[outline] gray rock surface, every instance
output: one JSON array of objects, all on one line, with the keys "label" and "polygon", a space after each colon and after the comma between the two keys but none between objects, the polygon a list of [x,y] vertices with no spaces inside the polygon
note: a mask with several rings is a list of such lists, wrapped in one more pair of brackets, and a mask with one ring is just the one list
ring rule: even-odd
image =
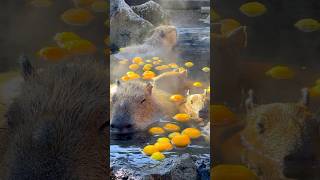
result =
[{"label": "gray rock surface", "polygon": [[144,19],[147,20],[154,25],[157,26],[161,24],[167,24],[169,19],[168,15],[162,7],[157,3],[153,1],[149,1],[141,5],[131,7],[134,12]]},{"label": "gray rock surface", "polygon": [[188,180],[205,179],[209,180],[208,172],[204,177],[203,168],[205,162],[198,162],[192,158],[190,154],[184,154],[180,156],[168,158],[164,160],[160,163],[152,167],[148,166],[144,167],[138,171],[135,167],[112,167],[112,172],[111,179],[116,180],[124,179],[131,180],[150,180],[159,179],[182,180]]},{"label": "gray rock surface", "polygon": [[111,6],[110,11],[110,42],[112,42],[111,46],[122,47],[135,43],[141,43],[148,33],[154,26],[148,21],[142,18],[133,11],[127,3],[123,0],[111,0],[110,2]]}]

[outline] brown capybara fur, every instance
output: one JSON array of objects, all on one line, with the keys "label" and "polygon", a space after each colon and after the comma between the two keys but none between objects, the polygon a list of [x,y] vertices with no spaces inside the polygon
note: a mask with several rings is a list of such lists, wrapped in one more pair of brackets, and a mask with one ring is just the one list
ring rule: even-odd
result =
[{"label": "brown capybara fur", "polygon": [[190,115],[192,119],[193,119],[200,123],[204,124],[204,120],[207,122],[209,119],[209,93],[206,92],[206,91],[202,94],[192,94],[187,96],[185,101],[179,108],[181,113],[186,113]]},{"label": "brown capybara fur", "polygon": [[251,110],[246,117],[247,125],[242,134],[242,139],[247,151],[247,155],[245,159],[249,165],[253,167],[263,179],[285,179],[289,178],[304,179],[320,179],[320,174],[319,172],[320,168],[319,164],[320,160],[320,144],[319,140],[320,136],[319,129],[320,124],[318,120],[311,116],[312,115],[305,106],[297,103],[275,103],[271,104],[262,105]]},{"label": "brown capybara fur", "polygon": [[111,131],[116,134],[127,134],[131,133],[144,131],[148,126],[157,121],[161,118],[169,118],[175,115],[178,111],[178,106],[170,101],[170,95],[165,92],[153,87],[150,83],[145,83],[141,81],[137,80],[131,80],[126,82],[121,82],[117,81],[116,85],[111,88],[111,110],[110,119]]},{"label": "brown capybara fur", "polygon": [[109,178],[107,167],[108,159],[108,139],[109,133],[107,128],[109,124],[108,115],[109,105],[107,100],[109,95],[107,84],[108,84],[108,73],[100,66],[92,62],[78,62],[60,63],[49,67],[40,72],[34,70],[28,60],[24,58],[22,63],[23,67],[23,74],[25,81],[22,85],[20,94],[14,100],[7,113],[8,137],[7,151],[5,155],[5,173],[0,179],[17,180],[42,179],[53,180],[67,179],[88,180],[99,180]]},{"label": "brown capybara fur", "polygon": [[206,88],[210,85],[206,82],[202,82],[202,86],[204,87],[196,87],[192,85],[195,81],[189,78],[188,79],[188,74],[187,70],[184,70],[180,71],[176,68],[175,70],[162,73],[157,76],[153,78],[153,83],[155,87],[164,91],[171,94],[178,94],[185,95],[188,91],[193,94],[195,94],[202,93],[204,88]]},{"label": "brown capybara fur", "polygon": [[219,129],[225,137],[220,137],[214,142],[213,147],[218,141],[220,145],[218,150],[219,156],[219,163],[236,164],[245,164],[251,169],[255,171],[258,176],[263,180],[277,179],[281,180],[292,179],[304,179],[308,180],[319,179],[320,176],[319,171],[320,150],[319,133],[319,120],[314,117],[305,106],[298,103],[273,103],[271,104],[261,105],[249,110],[247,114],[244,118],[246,122],[239,121],[238,124],[229,125],[229,127],[216,127],[214,133],[219,134]]},{"label": "brown capybara fur", "polygon": [[186,94],[187,91],[189,87],[189,84],[187,76],[187,71],[179,71],[181,72],[175,71],[168,71],[170,72],[165,72],[160,74],[154,78],[153,79],[153,83],[155,87],[155,88],[160,89],[171,94],[182,94],[182,95]]},{"label": "brown capybara fur", "polygon": [[226,35],[217,34],[213,33],[211,37],[211,41],[213,49],[214,65],[214,74],[213,78],[215,83],[214,88],[215,95],[213,100],[218,103],[226,103],[236,106],[240,105],[241,98],[241,77],[240,56],[241,50],[246,47],[246,41],[247,36],[245,27],[240,27],[232,32]]}]

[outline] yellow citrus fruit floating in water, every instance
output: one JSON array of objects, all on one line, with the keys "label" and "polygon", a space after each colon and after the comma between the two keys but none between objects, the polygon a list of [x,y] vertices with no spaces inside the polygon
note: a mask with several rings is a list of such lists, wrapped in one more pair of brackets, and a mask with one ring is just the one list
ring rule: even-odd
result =
[{"label": "yellow citrus fruit floating in water", "polygon": [[61,47],[67,42],[75,40],[79,40],[81,39],[79,35],[78,35],[73,32],[60,32],[62,33],[57,33],[54,37],[54,41]]},{"label": "yellow citrus fruit floating in water", "polygon": [[169,68],[170,67],[166,65],[162,65],[160,66],[156,66],[155,69],[161,71],[161,70],[165,70]]},{"label": "yellow citrus fruit floating in water", "polygon": [[185,135],[180,134],[182,135],[177,135],[173,137],[171,141],[172,143],[173,144],[178,147],[184,147],[188,146],[191,142],[189,136]]},{"label": "yellow citrus fruit floating in water", "polygon": [[143,74],[143,79],[149,80],[155,77],[157,75],[152,71],[145,71]]},{"label": "yellow citrus fruit floating in water", "polygon": [[191,61],[185,63],[186,68],[187,67],[190,68],[194,66],[193,62],[189,62]]},{"label": "yellow citrus fruit floating in water", "polygon": [[211,71],[210,70],[210,68],[208,67],[204,67],[203,66],[202,71],[207,72]]},{"label": "yellow citrus fruit floating in water", "polygon": [[155,160],[160,161],[164,159],[165,159],[165,155],[160,152],[156,152],[152,154],[151,157],[151,158]]},{"label": "yellow citrus fruit floating in water", "polygon": [[63,48],[67,49],[69,52],[75,55],[85,55],[92,54],[96,52],[96,48],[94,44],[93,44],[89,41],[88,40],[80,39],[81,40],[77,40],[69,41],[63,44]]},{"label": "yellow citrus fruit floating in water", "polygon": [[77,6],[86,6],[90,5],[97,0],[73,0],[73,1],[76,7]]},{"label": "yellow citrus fruit floating in water", "polygon": [[158,142],[153,145],[160,151],[169,151],[173,149],[173,147],[171,143],[169,142]]},{"label": "yellow citrus fruit floating in water", "polygon": [[240,6],[240,8],[239,8],[242,13],[249,17],[256,17],[264,14],[267,10],[267,8],[262,3],[256,2],[249,2],[247,3],[246,3]]},{"label": "yellow citrus fruit floating in water", "polygon": [[170,132],[175,132],[180,131],[180,127],[177,125],[172,123],[169,123],[165,124],[163,128],[167,131]]},{"label": "yellow citrus fruit floating in water", "polygon": [[91,9],[95,12],[107,12],[108,8],[108,4],[107,1],[103,0],[97,0],[91,4]]},{"label": "yellow citrus fruit floating in water", "polygon": [[246,167],[241,165],[236,165],[223,164],[213,167],[211,175],[211,179],[214,180],[235,180],[233,179],[240,180],[258,180],[259,178],[250,170]]},{"label": "yellow citrus fruit floating in water", "polygon": [[150,71],[152,67],[152,64],[146,64],[143,66],[143,70],[146,71]]},{"label": "yellow citrus fruit floating in water", "polygon": [[316,85],[312,87],[309,89],[309,93],[310,97],[319,97],[320,95],[320,84],[316,84]]},{"label": "yellow citrus fruit floating in water", "polygon": [[126,75],[128,76],[130,80],[132,80],[140,78],[140,75],[136,73],[130,73]]},{"label": "yellow citrus fruit floating in water", "polygon": [[148,63],[151,63],[153,61],[149,59],[145,61]]},{"label": "yellow citrus fruit floating in water", "polygon": [[168,64],[169,67],[174,69],[180,67],[175,63],[172,63]]},{"label": "yellow citrus fruit floating in water", "polygon": [[141,57],[135,57],[132,59],[132,63],[134,63],[138,64],[144,61],[143,60]]},{"label": "yellow citrus fruit floating in water", "polygon": [[92,21],[94,17],[91,13],[91,12],[83,8],[71,8],[64,12],[61,16],[62,20],[67,24],[72,25],[86,25],[90,23]]},{"label": "yellow citrus fruit floating in water", "polygon": [[160,137],[162,138],[158,138],[157,141],[158,142],[169,142],[170,144],[170,139],[166,137]]},{"label": "yellow citrus fruit floating in water", "polygon": [[294,77],[294,71],[288,67],[287,66],[283,66],[279,65],[280,66],[275,66],[271,68],[271,69],[266,72],[266,75],[269,76],[270,76],[275,79],[290,79]]},{"label": "yellow citrus fruit floating in water", "polygon": [[143,152],[147,155],[151,155],[156,152],[160,152],[159,151],[154,145],[148,145],[144,147]]},{"label": "yellow citrus fruit floating in water", "polygon": [[236,29],[242,25],[237,21],[233,19],[225,19],[221,21],[221,30],[220,28],[221,34],[226,35],[232,32]]},{"label": "yellow citrus fruit floating in water", "polygon": [[224,105],[211,105],[210,108],[211,108],[210,111],[211,116],[213,119],[213,124],[224,124],[228,123],[233,122],[236,120],[236,116],[235,115],[229,108]]},{"label": "yellow citrus fruit floating in water", "polygon": [[119,63],[120,64],[124,65],[128,64],[129,60],[127,59],[122,59],[124,60],[120,60]]},{"label": "yellow citrus fruit floating in water", "polygon": [[153,58],[151,59],[156,61],[160,59],[159,57],[151,57]]},{"label": "yellow citrus fruit floating in water", "polygon": [[124,81],[127,81],[131,79],[126,75],[124,76],[123,76],[120,78]]},{"label": "yellow citrus fruit floating in water", "polygon": [[173,132],[168,135],[168,136],[171,140],[174,136],[178,135],[182,135],[178,132]]},{"label": "yellow citrus fruit floating in water", "polygon": [[170,100],[174,102],[182,102],[184,100],[184,96],[183,96],[179,94],[175,94],[175,95],[170,96]]},{"label": "yellow citrus fruit floating in water", "polygon": [[149,129],[149,133],[151,133],[153,135],[160,135],[165,133],[164,129],[160,127],[153,127]]},{"label": "yellow citrus fruit floating in water", "polygon": [[190,119],[191,118],[189,114],[181,113],[177,114],[172,118],[175,119],[176,121],[183,122],[188,122]]},{"label": "yellow citrus fruit floating in water", "polygon": [[181,134],[188,135],[191,139],[195,139],[200,137],[201,135],[201,131],[195,128],[187,128],[183,130]]},{"label": "yellow citrus fruit floating in water", "polygon": [[45,47],[40,50],[38,54],[39,54],[40,58],[43,58],[44,60],[53,61],[57,61],[61,60],[65,58],[69,55],[67,51],[64,49],[57,47]]},{"label": "yellow citrus fruit floating in water", "polygon": [[317,20],[310,18],[305,18],[307,19],[302,19],[298,21],[294,24],[295,27],[301,31],[306,32],[313,32],[319,30],[320,30],[320,24]]},{"label": "yellow citrus fruit floating in water", "polygon": [[195,82],[194,81],[193,86],[198,87],[202,87],[202,83],[200,82]]},{"label": "yellow citrus fruit floating in water", "polygon": [[52,5],[52,0],[33,0],[29,3],[32,3],[30,4],[36,7],[48,7]]},{"label": "yellow citrus fruit floating in water", "polygon": [[130,66],[129,64],[129,69],[133,71],[135,71],[139,69],[139,65],[137,64],[131,64]]}]

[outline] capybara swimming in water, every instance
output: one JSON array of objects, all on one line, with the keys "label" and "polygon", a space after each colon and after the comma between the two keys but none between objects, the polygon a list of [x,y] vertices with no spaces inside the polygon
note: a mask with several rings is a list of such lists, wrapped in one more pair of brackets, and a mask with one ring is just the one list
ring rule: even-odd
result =
[{"label": "capybara swimming in water", "polygon": [[109,176],[107,168],[108,158],[108,138],[109,134],[108,130],[109,122],[108,117],[109,105],[107,99],[109,95],[108,88],[108,72],[93,62],[88,63],[73,62],[56,64],[49,67],[40,72],[35,71],[28,60],[24,57],[22,62],[23,68],[23,74],[25,81],[22,85],[20,94],[14,100],[7,113],[7,120],[9,131],[8,149],[5,158],[6,165],[5,174],[1,179],[16,180],[42,179],[51,180],[73,179],[76,180],[96,180],[107,179]]},{"label": "capybara swimming in water", "polygon": [[110,122],[111,132],[117,134],[130,134],[139,131],[144,131],[150,124],[157,122],[161,118],[171,117],[175,115],[178,111],[178,107],[173,103],[169,101],[170,95],[165,92],[153,87],[150,83],[145,83],[141,81],[136,80],[132,80],[127,82],[123,82],[117,81],[116,85],[111,88],[111,120]]}]

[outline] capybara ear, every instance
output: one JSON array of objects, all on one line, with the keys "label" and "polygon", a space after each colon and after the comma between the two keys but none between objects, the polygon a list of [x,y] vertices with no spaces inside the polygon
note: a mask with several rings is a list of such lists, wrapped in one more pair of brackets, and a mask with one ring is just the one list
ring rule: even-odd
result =
[{"label": "capybara ear", "polygon": [[122,85],[121,84],[120,80],[116,80],[116,85],[118,86]]},{"label": "capybara ear", "polygon": [[188,89],[186,93],[186,96],[189,96],[190,94],[190,90]]},{"label": "capybara ear", "polygon": [[21,65],[22,75],[25,80],[27,80],[31,78],[31,77],[35,75],[35,71],[29,60],[27,56],[23,55],[21,56],[20,56],[19,60]]},{"label": "capybara ear", "polygon": [[180,74],[181,74],[186,77],[188,77],[188,72],[186,68],[185,70],[181,71],[180,70]]},{"label": "capybara ear", "polygon": [[227,37],[231,43],[236,45],[238,47],[243,48],[247,47],[247,35],[246,26],[242,26],[238,28],[228,34]]},{"label": "capybara ear", "polygon": [[301,91],[302,95],[301,102],[299,102],[303,105],[308,106],[309,104],[309,100],[310,96],[309,98],[309,92],[308,88],[302,88]]},{"label": "capybara ear", "polygon": [[152,94],[152,90],[153,86],[150,82],[148,82],[145,88],[145,92],[149,94],[150,96]]}]

